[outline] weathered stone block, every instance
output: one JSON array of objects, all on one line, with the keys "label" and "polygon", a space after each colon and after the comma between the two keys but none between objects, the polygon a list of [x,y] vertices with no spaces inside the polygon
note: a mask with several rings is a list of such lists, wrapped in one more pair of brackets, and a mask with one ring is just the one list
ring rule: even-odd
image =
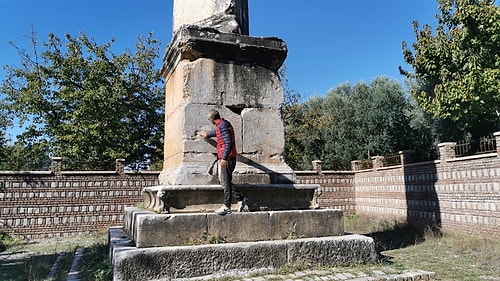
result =
[{"label": "weathered stone block", "polygon": [[347,235],[330,237],[269,241],[230,243],[203,245],[147,248],[138,248],[130,246],[131,241],[126,239],[119,229],[114,229],[110,234],[110,249],[112,260],[114,280],[167,280],[187,278],[197,278],[210,279],[228,274],[244,271],[258,271],[283,268],[288,265],[302,265],[305,261],[311,266],[339,266],[349,264],[374,262],[376,257],[375,244],[372,238],[359,235]]},{"label": "weathered stone block", "polygon": [[114,280],[168,280],[208,276],[214,274],[234,271],[263,269],[270,268],[279,268],[285,266],[287,261],[286,252],[287,243],[249,243],[209,245],[166,247],[143,249],[126,248],[122,251],[118,250],[114,252],[113,266]]},{"label": "weathered stone block", "polygon": [[178,30],[167,48],[162,69],[163,75],[168,78],[182,60],[194,61],[200,58],[209,58],[220,62],[224,62],[236,64],[244,64],[259,65],[276,72],[283,63],[287,54],[287,50],[286,43],[281,39],[274,37],[253,37],[228,33],[221,33],[209,28],[202,28],[194,26],[186,26]]},{"label": "weathered stone block", "polygon": [[181,163],[177,165],[170,168],[164,168],[160,174],[159,179],[160,184],[178,185],[193,185],[216,184],[218,183],[218,176],[216,173],[217,169],[214,169],[214,162],[201,162]]},{"label": "weathered stone block", "polygon": [[274,239],[286,239],[312,237],[319,237],[340,235],[344,235],[343,210],[319,209],[313,212],[305,211],[290,211],[270,212],[270,219],[269,217],[271,236]]},{"label": "weathered stone block", "polygon": [[183,84],[182,93],[183,97],[190,103],[210,105],[214,106],[222,104],[222,93],[216,90],[215,83],[215,78],[216,74],[215,70],[217,62],[211,59],[205,58],[200,58],[191,62],[187,60],[182,60],[182,68],[178,67],[174,72],[183,71],[182,80],[182,86]]},{"label": "weathered stone block", "polygon": [[[241,116],[225,107],[219,107],[220,114],[232,123],[235,130],[237,150],[240,154],[238,158],[239,163],[235,171],[234,183],[254,183],[258,184],[281,183],[294,182],[294,173],[282,160],[281,156],[283,141],[282,125],[278,112],[274,110],[250,109],[244,109]],[[169,115],[168,122],[178,124],[178,128],[166,128],[165,157],[164,165],[160,180],[161,184],[203,184],[216,183],[217,178],[215,173],[210,173],[217,160],[216,142],[214,138],[206,139],[197,136],[198,129],[209,131],[214,129],[213,125],[208,123],[206,114],[212,107],[208,105],[198,104],[185,104]],[[254,132],[247,132],[245,137],[245,130]]]},{"label": "weathered stone block", "polygon": [[142,248],[164,246],[175,246],[195,244],[206,244],[213,240],[218,240],[228,242],[243,242],[303,238],[341,235],[345,232],[342,217],[342,210],[329,209],[268,212],[250,212],[234,213],[224,216],[220,216],[211,212],[175,214],[158,214],[138,208],[127,208],[125,211],[127,219],[126,227],[131,239],[135,242],[135,247]]},{"label": "weathered stone block", "polygon": [[[209,105],[185,103],[168,115],[167,122],[172,125],[166,127],[163,170],[159,178],[161,184],[207,184],[218,183],[217,173],[213,173],[217,160],[216,140],[213,138],[203,139],[197,135],[198,130],[210,131],[216,128],[207,120],[208,112],[213,107]],[[224,107],[217,107],[222,116],[233,124],[235,132],[237,151],[241,151],[243,144],[241,116]]]},{"label": "weathered stone block", "polygon": [[338,237],[310,238],[294,240],[288,244],[288,262],[293,263],[300,263],[306,261],[310,264],[331,265],[344,265],[356,263],[374,263],[377,255],[374,246],[374,242],[372,238],[358,235],[344,235]]},{"label": "weathered stone block", "polygon": [[215,69],[216,74],[215,83],[215,90],[222,95],[223,104],[229,107],[246,108],[261,108],[278,110],[282,104],[284,99],[284,94],[282,85],[277,74],[270,70],[261,66],[238,64],[217,63]]},{"label": "weathered stone block", "polygon": [[[185,121],[183,124],[184,130],[184,140],[188,142],[192,140],[198,142],[198,148],[202,148],[198,152],[211,152],[217,154],[215,138],[205,139],[195,135],[199,130],[210,131],[215,130],[215,126],[213,125],[207,120],[210,109],[216,108],[224,119],[228,120],[233,126],[235,133],[237,151],[240,152],[242,148],[242,144],[243,140],[242,135],[242,120],[241,116],[233,112],[224,106],[218,107],[202,104],[187,104],[184,109]],[[187,146],[185,146],[183,151],[190,151]],[[192,149],[192,146],[188,147]],[[212,159],[208,160],[212,162]]]},{"label": "weathered stone block", "polygon": [[194,242],[204,241],[203,238],[207,231],[207,225],[206,214],[196,214],[192,215],[180,214],[142,214],[136,216],[136,226],[133,238],[136,247],[140,248],[173,245],[188,245]]},{"label": "weathered stone block", "polygon": [[344,234],[342,214],[342,210],[331,209],[315,210],[299,210],[260,212],[248,212],[234,213],[224,216],[220,216],[211,212],[207,213],[163,214],[158,214],[138,208],[126,208],[126,212],[131,221],[125,224],[128,235],[135,243],[135,247],[142,248],[164,246],[174,246],[196,244],[206,244],[216,240],[228,242],[244,242],[302,238],[335,236]]},{"label": "weathered stone block", "polygon": [[[212,59],[200,58],[192,62],[183,61],[180,70],[175,70],[185,73],[181,76],[183,80],[183,95],[188,102],[193,103],[198,103],[212,105],[218,105],[222,104],[227,107],[240,108],[250,107],[251,108],[269,108],[278,110],[283,102],[284,98],[283,88],[278,76],[275,72],[261,66],[231,63],[218,62]],[[172,77],[176,79],[180,75],[173,74]]]},{"label": "weathered stone block", "polygon": [[250,215],[247,213],[233,213],[228,216],[211,215],[207,217],[208,221],[208,233],[214,238],[219,238],[223,241],[228,242],[240,242],[244,241],[248,242],[253,241],[263,241],[272,239],[269,224],[269,212],[255,212]]},{"label": "weathered stone block", "polygon": [[186,72],[189,70],[190,61],[179,61],[177,66],[176,71],[172,72],[169,76],[165,77],[166,78],[165,89],[166,94],[165,97],[165,119],[167,117],[184,103],[185,103],[184,94],[184,90],[183,90]]},{"label": "weathered stone block", "polygon": [[173,124],[178,124],[179,128],[176,129],[172,128],[166,128],[166,133],[164,137],[164,168],[171,167],[178,164],[182,161],[182,136],[183,132],[182,127],[184,117],[183,116],[183,112],[180,108],[172,112],[166,113],[166,122]]},{"label": "weathered stone block", "polygon": [[[265,155],[270,159],[274,156],[279,155],[283,152],[284,146],[284,129],[279,110],[265,109],[247,108],[242,111],[243,127],[243,148],[242,153],[250,154],[259,153]],[[266,162],[264,158],[260,160]]]},{"label": "weathered stone block", "polygon": [[[211,212],[220,207],[223,197],[223,189],[221,185],[216,184],[212,185],[164,185],[147,187],[142,190],[144,200],[146,208],[156,212],[169,213],[210,211]],[[246,185],[238,185],[234,186],[248,198],[248,211],[275,210],[294,210],[317,209],[318,205],[317,200],[321,193],[321,189],[319,185],[295,184],[250,184]],[[191,175],[194,177],[198,175]]]},{"label": "weathered stone block", "polygon": [[174,33],[183,25],[198,25],[202,27],[209,27],[214,28],[222,32],[232,32],[249,35],[248,14],[248,0],[192,0],[188,1],[184,0],[174,0],[172,24],[172,29]]}]

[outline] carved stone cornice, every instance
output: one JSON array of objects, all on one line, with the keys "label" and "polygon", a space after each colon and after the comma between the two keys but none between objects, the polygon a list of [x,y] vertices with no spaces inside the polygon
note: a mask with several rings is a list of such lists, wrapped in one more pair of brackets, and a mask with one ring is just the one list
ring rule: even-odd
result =
[{"label": "carved stone cornice", "polygon": [[192,25],[186,25],[179,29],[174,36],[166,51],[161,72],[164,77],[168,77],[173,72],[180,61],[185,59],[193,61],[199,58],[208,58],[223,61],[231,61],[235,63],[253,64],[265,67],[276,72],[286,59],[287,53],[287,47],[284,41],[275,37],[254,37],[229,33],[223,33],[211,28],[202,28]]}]

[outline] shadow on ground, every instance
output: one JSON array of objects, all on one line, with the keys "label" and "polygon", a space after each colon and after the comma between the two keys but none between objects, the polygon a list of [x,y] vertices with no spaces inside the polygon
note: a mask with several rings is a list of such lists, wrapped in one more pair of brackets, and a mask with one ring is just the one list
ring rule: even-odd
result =
[{"label": "shadow on ground", "polygon": [[[12,281],[23,280],[44,280],[48,272],[58,255],[57,253],[51,254],[29,254],[25,252],[15,252],[11,253],[0,253],[0,280]],[[40,273],[44,271],[44,275]]]},{"label": "shadow on ground", "polygon": [[380,261],[390,262],[387,257],[382,254],[382,252],[390,250],[400,249],[419,244],[425,241],[426,235],[442,235],[438,228],[429,228],[424,229],[416,227],[406,223],[402,223],[400,224],[396,224],[393,229],[363,234],[374,239],[376,252]]}]

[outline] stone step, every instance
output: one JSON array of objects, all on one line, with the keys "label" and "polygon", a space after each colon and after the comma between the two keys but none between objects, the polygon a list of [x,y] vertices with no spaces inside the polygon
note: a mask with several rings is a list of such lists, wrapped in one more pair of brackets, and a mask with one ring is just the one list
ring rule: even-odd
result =
[{"label": "stone step", "polygon": [[329,237],[294,239],[270,241],[247,242],[164,247],[142,248],[135,247],[133,241],[126,236],[123,227],[114,227],[109,229],[110,256],[112,261],[114,276],[114,280],[168,280],[212,276],[229,272],[276,270],[292,264],[302,264],[306,263],[311,266],[339,266],[358,263],[373,263],[376,258],[375,246],[372,238],[359,235],[346,235]]},{"label": "stone step", "polygon": [[160,214],[144,209],[133,207],[125,208],[124,226],[129,238],[134,241],[136,247],[141,248],[164,246],[180,246],[194,244],[206,244],[214,241],[231,242],[245,242],[301,238],[335,236],[344,235],[343,218],[343,211],[339,209],[293,210],[284,211],[250,212],[232,213],[225,216],[221,216],[214,213],[194,213]]},{"label": "stone step", "polygon": [[[220,185],[159,185],[144,188],[142,192],[144,200],[145,208],[162,213],[194,213],[199,212],[212,211],[218,208],[222,205],[223,197],[223,187]],[[252,211],[266,211],[308,209],[314,209],[319,207],[317,199],[321,194],[321,187],[317,184],[240,184],[234,186],[239,190],[249,199],[248,203],[247,210]]]}]

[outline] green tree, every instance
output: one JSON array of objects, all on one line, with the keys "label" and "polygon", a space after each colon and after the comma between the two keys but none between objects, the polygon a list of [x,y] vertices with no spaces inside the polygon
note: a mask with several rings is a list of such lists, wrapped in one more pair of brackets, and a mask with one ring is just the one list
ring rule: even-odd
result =
[{"label": "green tree", "polygon": [[[8,156],[7,149],[7,145],[8,141],[6,135],[6,131],[9,124],[8,117],[8,115],[3,105],[3,101],[0,101],[0,159],[6,159]],[[2,161],[0,161],[0,170],[4,169],[6,169],[2,167]]]},{"label": "green tree", "polygon": [[299,102],[300,95],[296,94],[292,94],[288,91],[285,91],[285,103],[282,108],[281,113],[284,125],[285,142],[284,155],[286,161],[289,166],[295,169],[301,166],[303,147],[298,134],[301,134],[300,127],[301,127],[304,113],[303,105]]},{"label": "green tree", "polygon": [[436,15],[438,23],[434,33],[430,25],[424,25],[421,29],[418,22],[413,23],[416,41],[412,46],[412,51],[404,41],[402,45],[404,59],[414,69],[413,73],[402,71],[407,77],[421,81],[421,86],[412,88],[411,92],[420,106],[428,113],[434,117],[453,122],[462,130],[469,132],[478,137],[497,129],[500,123],[500,10],[491,0],[438,0],[440,15]]},{"label": "green tree", "polygon": [[151,33],[145,38],[139,36],[135,52],[128,50],[118,55],[110,51],[113,40],[103,45],[99,45],[91,38],[82,33],[79,37],[65,36],[63,40],[50,33],[47,42],[40,45],[34,33],[30,37],[32,45],[31,52],[18,48],[21,60],[21,67],[6,66],[7,76],[3,82],[1,89],[10,112],[20,118],[22,122],[31,122],[25,132],[18,137],[19,143],[26,147],[36,150],[31,154],[64,157],[67,168],[88,169],[113,169],[116,158],[125,158],[128,165],[136,166],[162,159],[163,119],[164,92],[160,84],[161,76],[154,63],[159,56],[159,42],[153,39]]},{"label": "green tree", "polygon": [[303,127],[303,123],[305,111],[303,103],[301,103],[301,98],[300,94],[290,89],[286,75],[286,66],[285,64],[279,69],[278,74],[284,87],[284,102],[281,107],[281,115],[284,126],[285,143],[284,152],[284,157],[287,164],[293,169],[301,169],[304,157],[303,154],[304,148],[302,143],[303,135],[301,129]]},{"label": "green tree", "polygon": [[287,162],[295,169],[309,169],[312,161],[317,159],[323,161],[325,169],[349,169],[352,160],[368,159],[372,156],[394,154],[401,150],[414,150],[418,160],[429,159],[435,155],[434,150],[435,135],[433,130],[435,126],[425,113],[409,99],[399,83],[384,77],[377,77],[370,84],[358,83],[353,86],[347,83],[334,88],[324,97],[314,97],[301,104],[295,103],[287,109],[294,114],[287,115],[290,119],[285,123],[286,133],[286,156],[293,155],[292,163],[286,158]]},{"label": "green tree", "polygon": [[330,91],[324,104],[326,110],[325,114],[331,116],[331,122],[326,133],[330,136],[324,138],[328,140],[324,159],[331,162],[338,162],[342,167],[347,167],[352,160],[368,159],[376,155],[386,155],[396,153],[400,150],[407,149],[415,150],[414,142],[410,137],[410,122],[407,114],[409,104],[401,85],[396,81],[392,81],[384,77],[376,77],[370,84],[358,83],[351,87],[348,83]]}]

